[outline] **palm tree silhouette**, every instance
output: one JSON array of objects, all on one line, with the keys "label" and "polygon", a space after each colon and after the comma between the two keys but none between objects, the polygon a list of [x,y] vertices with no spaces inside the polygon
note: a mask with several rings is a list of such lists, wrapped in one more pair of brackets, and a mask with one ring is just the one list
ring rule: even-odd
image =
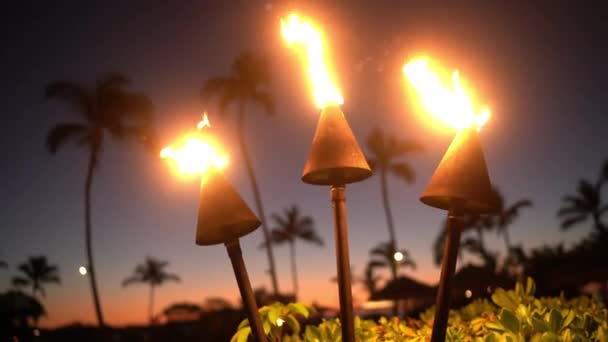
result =
[{"label": "palm tree silhouette", "polygon": [[[368,158],[368,162],[374,171],[374,174],[379,174],[380,178],[381,191],[389,235],[389,242],[392,250],[397,250],[397,245],[396,236],[392,213],[389,201],[389,197],[387,179],[388,175],[391,174],[401,180],[409,184],[413,182],[415,178],[415,173],[410,164],[400,159],[410,154],[422,151],[422,147],[418,142],[405,140],[399,140],[393,136],[386,136],[380,129],[376,128],[370,134],[367,140],[367,146],[371,154]],[[388,262],[393,279],[397,278],[397,264],[393,262]]]},{"label": "palm tree silhouette", "polygon": [[164,270],[169,264],[168,262],[149,257],[141,264],[137,265],[132,275],[124,280],[122,284],[124,287],[136,283],[150,284],[149,305],[149,320],[151,324],[153,321],[154,292],[155,287],[159,286],[168,281],[180,282],[180,278],[174,274],[168,273]]},{"label": "palm tree silhouette", "polygon": [[509,228],[513,222],[519,215],[521,209],[533,207],[532,201],[526,198],[521,199],[509,205],[506,204],[504,197],[497,188],[494,188],[494,192],[499,200],[499,206],[500,210],[496,218],[495,226],[496,232],[504,238],[506,253],[506,257],[509,257],[513,248],[510,237]]},{"label": "palm tree silhouette", "polygon": [[[394,243],[390,242],[381,242],[370,250],[370,255],[372,258],[368,263],[366,272],[371,272],[365,276],[372,276],[373,269],[380,267],[388,267],[392,274],[392,279],[397,280],[397,272],[400,267],[409,267],[415,270],[416,266],[415,261],[410,256],[409,252],[405,249],[397,250]],[[393,315],[398,315],[398,301],[395,300],[393,308]]]},{"label": "palm tree silhouette", "polygon": [[284,243],[288,243],[290,248],[290,254],[292,274],[293,288],[294,295],[297,299],[299,289],[296,262],[296,254],[295,243],[298,239],[307,242],[323,246],[323,242],[314,229],[314,221],[312,217],[308,216],[301,216],[298,207],[294,205],[284,210],[284,217],[274,213],[272,217],[276,225],[271,231],[271,239],[272,243],[279,245]]},{"label": "palm tree silhouette", "polygon": [[363,277],[358,279],[360,283],[364,286],[370,297],[376,293],[377,289],[377,283],[380,279],[380,277],[374,274],[375,266],[374,261],[370,261],[366,266]]},{"label": "palm tree silhouette", "polygon": [[35,298],[38,292],[45,298],[45,293],[44,284],[49,283],[53,283],[60,284],[59,270],[57,266],[49,264],[47,258],[44,256],[36,256],[34,257],[29,257],[26,262],[19,265],[18,270],[22,273],[19,275],[14,277],[12,280],[13,285],[17,287],[28,286],[32,287],[31,295]]},{"label": "palm tree silhouette", "polygon": [[[494,270],[496,266],[496,255],[486,249],[484,236],[485,232],[494,229],[494,222],[493,217],[485,215],[465,215],[463,218],[464,222],[461,229],[463,236],[459,248],[459,254],[462,254],[462,251],[465,250],[480,257],[484,263],[485,267]],[[443,221],[440,232],[436,238],[433,247],[434,261],[436,265],[440,265],[442,261],[444,252],[446,235],[446,229],[447,221]],[[474,234],[472,237],[470,233]]]},{"label": "palm tree silhouette", "polygon": [[212,97],[217,97],[219,103],[220,113],[225,114],[228,107],[232,104],[237,105],[237,133],[239,145],[252,187],[258,214],[262,223],[262,229],[264,236],[265,247],[269,263],[269,270],[274,294],[279,295],[277,277],[274,257],[271,244],[271,238],[264,211],[261,195],[246,141],[245,132],[246,109],[249,102],[262,106],[267,114],[274,114],[274,102],[271,93],[267,91],[271,83],[271,70],[266,59],[248,52],[243,52],[232,63],[230,75],[213,77],[206,81],[201,91],[202,99],[207,100]]},{"label": "palm tree silhouette", "polygon": [[142,94],[124,90],[129,82],[127,78],[118,74],[110,74],[98,80],[93,90],[69,81],[56,81],[47,86],[46,93],[46,99],[59,99],[72,107],[80,115],[80,120],[60,123],[51,128],[48,135],[46,145],[51,154],[55,154],[57,150],[69,143],[88,149],[89,156],[86,174],[84,197],[85,221],[85,245],[87,260],[87,267],[94,304],[99,326],[104,327],[104,320],[97,286],[92,247],[91,208],[91,191],[94,172],[98,165],[103,145],[108,135],[120,141],[124,141],[130,138],[135,138],[147,143],[151,142],[152,113],[153,107],[148,97]]},{"label": "palm tree silhouette", "polygon": [[579,180],[576,194],[572,195],[566,195],[562,200],[563,206],[558,210],[557,215],[561,220],[561,230],[568,230],[574,226],[584,222],[591,218],[595,231],[603,236],[608,235],[608,229],[602,219],[603,215],[608,211],[608,204],[603,203],[601,196],[602,188],[608,180],[608,159],[603,165],[599,176],[595,184],[587,180],[583,179]]}]

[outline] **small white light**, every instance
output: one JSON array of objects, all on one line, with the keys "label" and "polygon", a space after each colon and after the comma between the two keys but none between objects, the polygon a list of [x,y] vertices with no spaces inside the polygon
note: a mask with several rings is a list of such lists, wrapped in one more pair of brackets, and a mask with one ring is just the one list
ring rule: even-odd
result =
[{"label": "small white light", "polygon": [[284,320],[280,318],[278,318],[276,322],[278,327],[280,327],[284,324]]},{"label": "small white light", "polygon": [[86,267],[82,266],[80,266],[78,271],[79,271],[80,274],[84,276],[85,275],[87,274],[87,270]]},{"label": "small white light", "polygon": [[465,292],[465,297],[467,298],[471,298],[472,296],[472,291],[468,289]]},{"label": "small white light", "polygon": [[393,256],[395,261],[402,261],[404,257],[403,253],[402,253],[398,251],[396,252],[395,252]]},{"label": "small white light", "polygon": [[40,336],[40,330],[38,329],[34,329],[33,331],[33,335],[37,337]]}]

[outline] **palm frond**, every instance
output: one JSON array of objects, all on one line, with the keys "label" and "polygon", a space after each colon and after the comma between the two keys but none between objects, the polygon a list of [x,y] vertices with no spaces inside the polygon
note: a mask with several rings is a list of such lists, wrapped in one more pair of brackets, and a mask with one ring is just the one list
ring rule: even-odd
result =
[{"label": "palm frond", "polygon": [[73,107],[77,112],[85,117],[85,118],[90,119],[92,115],[92,101],[91,96],[86,89],[75,83],[70,81],[58,81],[50,83],[46,88],[45,93],[45,99],[58,99]]},{"label": "palm frond", "polygon": [[124,281],[123,279],[122,286],[125,287],[131,285],[131,284],[140,283],[142,282],[142,278],[138,276],[132,276],[128,278],[127,277]]},{"label": "palm frond", "polygon": [[389,166],[390,169],[392,173],[400,179],[408,183],[412,183],[415,179],[415,173],[412,167],[407,163],[403,162],[398,162],[400,163],[394,163]]},{"label": "palm frond", "polygon": [[85,125],[77,123],[65,123],[63,124],[59,124],[51,128],[48,134],[46,144],[47,148],[51,154],[56,153],[59,148],[69,143],[74,143],[79,144],[87,140],[88,134],[88,129]]},{"label": "palm frond", "polygon": [[571,228],[573,226],[580,223],[585,221],[587,219],[588,215],[584,214],[580,214],[580,215],[573,216],[565,219],[561,222],[561,224],[560,228],[563,230],[567,230]]},{"label": "palm frond", "polygon": [[212,97],[227,92],[227,89],[233,88],[234,80],[230,78],[218,77],[213,77],[206,81],[201,89],[201,96],[204,100],[208,100]]},{"label": "palm frond", "polygon": [[266,113],[270,115],[274,114],[275,110],[274,98],[271,94],[266,92],[256,91],[251,96],[251,100],[255,103],[261,105]]},{"label": "palm frond", "polygon": [[28,279],[21,277],[15,276],[17,277],[13,277],[12,281],[12,285],[15,287],[20,287],[27,286],[31,283],[30,282]]}]

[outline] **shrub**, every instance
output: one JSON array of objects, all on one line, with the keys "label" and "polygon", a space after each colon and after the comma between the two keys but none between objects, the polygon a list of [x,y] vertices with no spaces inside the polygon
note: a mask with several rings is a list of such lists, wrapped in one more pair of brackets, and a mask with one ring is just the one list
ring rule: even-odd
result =
[{"label": "shrub", "polygon": [[[608,342],[608,310],[598,298],[582,297],[568,300],[562,296],[551,298],[535,298],[535,282],[529,277],[525,284],[517,283],[514,289],[509,291],[499,288],[491,295],[491,302],[485,299],[479,299],[458,310],[450,311],[446,341],[459,341],[508,342],[531,341],[545,342],[558,341],[597,341]],[[291,342],[310,342],[341,341],[340,323],[338,319],[326,319],[317,325],[307,325],[303,332],[298,319],[306,319],[315,311],[312,307],[296,303],[285,305],[276,303],[260,309],[265,332],[270,342],[280,341]],[[366,342],[377,342],[426,341],[430,339],[434,309],[431,308],[421,314],[418,319],[410,318],[403,319],[382,317],[377,321],[355,318],[355,333],[357,341]],[[231,342],[245,342],[251,333],[248,321],[244,320],[239,326]]]}]

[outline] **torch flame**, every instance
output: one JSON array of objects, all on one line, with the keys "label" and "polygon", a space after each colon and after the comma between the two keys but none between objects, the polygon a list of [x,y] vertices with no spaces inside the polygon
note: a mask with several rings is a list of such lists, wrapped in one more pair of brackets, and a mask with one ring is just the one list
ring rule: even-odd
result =
[{"label": "torch flame", "polygon": [[324,108],[330,105],[342,105],[344,101],[342,96],[332,80],[323,56],[323,39],[321,33],[309,22],[301,21],[297,14],[292,14],[286,19],[281,19],[282,35],[288,44],[302,43],[306,56],[308,73],[312,86],[316,105],[320,108]]},{"label": "torch flame", "polygon": [[471,97],[464,89],[461,83],[458,70],[453,71],[451,79],[451,86],[448,77],[441,77],[439,69],[433,71],[427,58],[421,57],[412,60],[403,67],[403,72],[418,94],[420,103],[425,110],[436,117],[440,120],[458,129],[462,129],[471,127],[475,127],[479,130],[488,120],[490,116],[490,112],[487,107],[481,108],[476,114]]},{"label": "torch flame", "polygon": [[170,160],[174,167],[183,174],[190,175],[198,174],[203,175],[209,168],[213,167],[219,170],[223,169],[227,164],[227,157],[222,153],[218,151],[218,146],[211,138],[206,135],[202,134],[203,129],[211,126],[205,111],[203,118],[197,125],[197,131],[186,135],[176,144],[164,147],[160,152],[160,158]]}]

